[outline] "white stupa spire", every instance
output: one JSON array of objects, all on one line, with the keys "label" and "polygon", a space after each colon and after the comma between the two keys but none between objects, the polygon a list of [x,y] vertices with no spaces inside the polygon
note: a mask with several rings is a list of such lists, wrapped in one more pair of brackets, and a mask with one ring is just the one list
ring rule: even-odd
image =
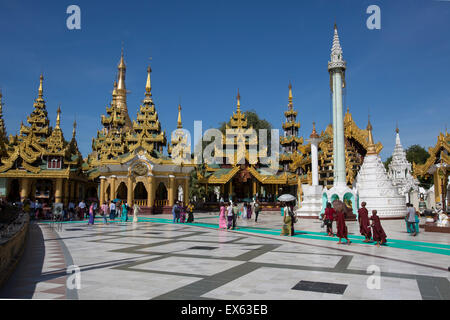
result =
[{"label": "white stupa spire", "polygon": [[334,26],[334,34],[332,46],[331,50],[330,61],[328,64],[328,70],[336,68],[344,69],[345,71],[346,67],[346,63],[344,59],[343,58],[343,52],[342,48],[340,44],[338,32],[336,24]]},{"label": "white stupa spire", "polygon": [[400,138],[398,126],[397,125],[396,132],[396,144],[392,156],[392,160],[388,167],[388,176],[392,181],[394,185],[398,188],[400,194],[404,195],[408,198],[409,192],[413,190],[418,191],[419,181],[413,177],[411,171],[412,167],[410,162],[406,159],[406,153],[402,146]]},{"label": "white stupa spire", "polygon": [[[356,186],[358,191],[360,203],[366,202],[369,210],[377,209],[379,218],[393,218],[404,217],[406,210],[406,201],[404,196],[400,194],[397,187],[393,185],[393,181],[389,178],[384,166],[379,155],[375,153],[368,152],[366,156],[356,178]],[[369,132],[369,143],[373,145],[372,127],[369,120],[368,128]]]}]

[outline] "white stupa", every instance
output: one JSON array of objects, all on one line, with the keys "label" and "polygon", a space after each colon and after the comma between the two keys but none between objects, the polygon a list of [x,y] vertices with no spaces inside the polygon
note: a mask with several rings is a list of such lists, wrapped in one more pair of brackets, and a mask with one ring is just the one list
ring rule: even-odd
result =
[{"label": "white stupa", "polygon": [[372,126],[369,120],[367,129],[369,132],[368,142],[369,144],[366,156],[356,178],[356,187],[358,191],[359,199],[359,203],[366,202],[368,211],[376,209],[379,217],[383,219],[390,218],[397,218],[404,217],[406,213],[406,201],[405,196],[401,195],[397,188],[389,177],[379,155],[376,152],[372,132]]},{"label": "white stupa", "polygon": [[419,194],[419,181],[411,175],[411,170],[412,166],[411,165],[406,158],[406,153],[401,144],[398,126],[396,129],[396,144],[392,156],[392,160],[388,167],[388,177],[392,180],[393,184],[397,187],[400,194],[406,196],[406,201],[410,202],[410,192],[415,191]]}]

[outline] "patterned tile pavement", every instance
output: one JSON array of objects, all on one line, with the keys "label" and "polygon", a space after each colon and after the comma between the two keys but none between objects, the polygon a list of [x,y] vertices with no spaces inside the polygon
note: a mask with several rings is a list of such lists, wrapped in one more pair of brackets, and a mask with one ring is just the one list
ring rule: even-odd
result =
[{"label": "patterned tile pavement", "polygon": [[[174,299],[179,300],[202,299],[256,300],[273,299],[291,300],[304,299],[421,299],[450,300],[449,268],[450,264],[450,238],[448,234],[422,232],[416,237],[408,236],[403,221],[382,221],[388,236],[388,245],[378,248],[372,244],[364,244],[356,222],[347,223],[353,243],[349,246],[337,244],[336,238],[326,237],[317,220],[301,220],[296,226],[296,235],[292,237],[279,236],[282,218],[274,212],[261,215],[258,222],[239,220],[237,231],[218,230],[218,217],[213,213],[196,214],[196,221],[192,224],[173,224],[171,217],[160,215],[140,218],[138,223],[112,223],[105,225],[99,219],[93,227],[79,222],[57,224],[39,223],[32,224],[24,255],[16,271],[0,292],[0,298],[51,299]],[[81,287],[75,290],[65,288],[68,277],[67,269],[71,264],[80,268]],[[380,274],[379,289],[369,289],[368,283],[372,278],[374,265]]]}]

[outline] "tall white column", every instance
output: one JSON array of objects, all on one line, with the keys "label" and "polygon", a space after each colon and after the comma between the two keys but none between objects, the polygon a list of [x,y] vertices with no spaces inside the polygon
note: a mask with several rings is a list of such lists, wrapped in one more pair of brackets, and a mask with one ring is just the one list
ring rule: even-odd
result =
[{"label": "tall white column", "polygon": [[312,176],[312,185],[316,187],[319,183],[318,166],[318,145],[319,139],[315,138],[311,139],[311,156]]},{"label": "tall white column", "polygon": [[333,80],[333,108],[335,112],[336,116],[336,121],[334,125],[336,128],[335,132],[336,136],[334,138],[336,141],[336,152],[334,155],[334,167],[335,177],[334,184],[335,186],[342,185],[346,185],[345,155],[345,146],[343,112],[343,105],[342,92],[343,82],[342,73],[339,71],[335,71],[332,78]]},{"label": "tall white column", "polygon": [[328,70],[330,74],[333,108],[333,153],[334,175],[334,186],[339,186],[346,187],[345,155],[344,124],[343,117],[343,89],[345,81],[345,75],[346,63],[343,59],[343,53],[340,44],[336,26],[335,24],[333,43],[331,53],[331,60],[328,64]]}]

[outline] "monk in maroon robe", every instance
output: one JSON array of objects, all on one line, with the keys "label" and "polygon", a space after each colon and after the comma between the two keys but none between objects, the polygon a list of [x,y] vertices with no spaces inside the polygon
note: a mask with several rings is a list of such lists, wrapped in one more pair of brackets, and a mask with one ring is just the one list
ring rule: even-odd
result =
[{"label": "monk in maroon robe", "polygon": [[368,214],[369,214],[367,209],[366,208],[366,202],[362,202],[361,205],[363,207],[358,210],[358,219],[360,226],[360,231],[361,235],[365,236],[365,240],[362,242],[369,242],[371,238],[372,234],[370,226],[370,222]]},{"label": "monk in maroon robe", "polygon": [[346,239],[348,245],[352,242],[347,237],[348,233],[345,221],[345,215],[344,208],[345,210],[345,205],[342,201],[338,200],[334,200],[336,201],[333,201],[333,206],[336,211],[337,232],[336,236],[340,239],[339,240],[338,244],[341,244],[341,240],[342,238]]},{"label": "monk in maroon robe", "polygon": [[381,225],[380,219],[377,215],[377,210],[373,210],[372,212],[372,216],[371,218],[372,222],[373,240],[378,242],[377,243],[377,247],[381,246],[380,245],[380,244],[384,244],[386,243],[386,239],[387,237]]}]

